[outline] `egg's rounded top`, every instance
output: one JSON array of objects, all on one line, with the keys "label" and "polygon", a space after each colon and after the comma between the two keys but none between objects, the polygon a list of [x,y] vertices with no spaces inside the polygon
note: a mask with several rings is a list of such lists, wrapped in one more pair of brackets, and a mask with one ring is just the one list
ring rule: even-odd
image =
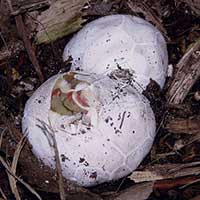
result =
[{"label": "egg's rounded top", "polygon": [[87,24],[69,41],[64,50],[63,59],[67,60],[71,55],[72,59],[72,70],[79,70],[91,73],[104,74],[109,74],[116,69],[129,69],[133,76],[135,81],[144,89],[145,89],[151,79],[155,80],[162,88],[165,82],[165,79],[167,75],[167,70],[168,60],[167,49],[165,40],[161,33],[151,24],[141,18],[129,15],[109,15],[111,16],[102,17]]},{"label": "egg's rounded top", "polygon": [[53,168],[55,167],[55,157],[52,135],[54,135],[57,144],[62,170],[64,177],[84,186],[91,186],[121,178],[133,171],[140,163],[151,147],[155,134],[155,120],[153,112],[147,99],[139,93],[134,88],[105,76],[75,72],[70,72],[63,74],[59,74],[49,79],[38,88],[30,98],[26,104],[22,124],[23,132],[28,133],[27,137],[32,147],[34,154],[47,165]]}]

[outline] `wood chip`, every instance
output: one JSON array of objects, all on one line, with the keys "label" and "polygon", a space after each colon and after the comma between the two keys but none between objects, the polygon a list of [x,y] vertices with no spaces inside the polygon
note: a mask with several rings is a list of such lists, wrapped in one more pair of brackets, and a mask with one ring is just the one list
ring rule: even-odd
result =
[{"label": "wood chip", "polygon": [[190,90],[194,84],[198,79],[200,75],[200,40],[199,38],[192,46],[184,55],[176,66],[178,70],[170,87],[167,95],[168,101],[168,103],[173,104],[178,104],[182,103]]},{"label": "wood chip", "polygon": [[[27,27],[26,28],[25,25],[21,14],[15,16],[15,20],[17,28],[18,33],[22,39],[24,43],[24,45],[26,49],[30,59],[34,67],[39,78],[40,82],[42,82],[44,81],[44,77],[41,70],[40,66],[36,57],[35,52],[32,45],[29,36],[28,38]],[[9,6],[10,12],[13,13],[14,11],[13,6],[11,0],[6,0]]]}]

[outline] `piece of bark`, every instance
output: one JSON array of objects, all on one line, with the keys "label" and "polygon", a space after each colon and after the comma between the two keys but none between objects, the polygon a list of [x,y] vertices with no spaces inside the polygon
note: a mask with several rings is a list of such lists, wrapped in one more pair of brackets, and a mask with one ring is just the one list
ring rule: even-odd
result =
[{"label": "piece of bark", "polygon": [[75,0],[71,1],[67,0],[60,0],[53,3],[50,7],[50,8],[43,12],[38,16],[36,21],[37,25],[36,31],[37,30],[36,40],[38,44],[44,43],[48,43],[56,40],[76,31],[81,28],[81,24],[85,21],[82,18],[83,13],[81,11],[84,5],[87,1],[88,0]]},{"label": "piece of bark", "polygon": [[155,181],[159,180],[172,179],[187,176],[191,176],[200,174],[200,162],[192,162],[194,163],[180,164],[165,164],[161,165],[159,164],[152,166],[147,167],[141,171],[134,171],[129,177],[129,178],[137,183],[141,182],[150,181]]},{"label": "piece of bark", "polygon": [[[30,145],[27,142],[21,152],[20,157],[18,161],[18,174],[35,189],[47,192],[55,193],[59,193],[59,188],[58,184],[59,178],[56,174],[55,170],[43,165],[42,162],[37,159],[32,153]],[[4,135],[1,150],[6,153],[7,157],[13,157],[17,145],[20,140],[23,136],[14,126],[7,118],[5,123],[4,121],[4,126],[8,128],[8,131]],[[99,200],[103,200],[98,195],[94,194],[72,182],[68,180],[64,179],[64,187],[66,194],[66,199],[79,199],[92,200],[94,199]],[[0,126],[3,127],[3,125]]]},{"label": "piece of bark", "polygon": [[[31,3],[29,2],[28,4],[23,4],[25,3],[24,1],[22,5],[22,2],[18,9],[12,12],[11,15],[15,16],[21,14],[28,12],[30,12],[46,8],[50,6],[50,4],[48,0],[44,0],[44,1],[35,2]],[[27,3],[27,1],[25,2]]]},{"label": "piece of bark", "polygon": [[190,90],[194,84],[198,79],[200,75],[200,39],[198,39],[190,48],[181,59],[177,65],[178,66],[176,66],[178,70],[172,82],[167,95],[168,103],[173,104],[178,104],[182,103]]},{"label": "piece of bark", "polygon": [[196,117],[198,118],[188,119],[178,118],[167,120],[165,123],[165,129],[166,129],[170,132],[180,134],[184,133],[185,134],[199,134],[200,130],[200,118]]},{"label": "piece of bark", "polygon": [[147,183],[143,183],[134,185],[127,189],[119,193],[117,197],[111,199],[116,200],[144,200],[148,199],[148,198],[153,191],[153,187],[154,183],[153,182],[149,182]]}]

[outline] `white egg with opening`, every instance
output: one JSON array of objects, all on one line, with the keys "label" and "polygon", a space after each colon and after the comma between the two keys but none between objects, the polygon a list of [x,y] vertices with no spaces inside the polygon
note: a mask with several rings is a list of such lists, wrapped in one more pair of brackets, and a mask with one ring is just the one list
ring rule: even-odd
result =
[{"label": "white egg with opening", "polygon": [[147,99],[132,87],[125,85],[106,76],[99,76],[91,74],[85,74],[78,72],[68,72],[70,73],[59,74],[49,79],[37,89],[27,102],[25,107],[23,120],[22,122],[23,132],[26,133],[35,155],[45,164],[55,169],[55,157],[52,138],[52,132],[55,136],[55,138],[58,148],[60,161],[61,163],[63,176],[83,186],[93,186],[101,183],[119,179],[127,175],[137,168],[137,167],[149,151],[153,142],[155,135],[155,120],[153,112]]},{"label": "white egg with opening", "polygon": [[166,43],[164,38],[160,32],[151,24],[141,18],[129,15],[109,15],[111,16],[102,17],[87,24],[69,41],[64,50],[63,57],[65,61],[72,57],[72,70],[81,70],[89,73],[108,74],[116,69],[129,69],[133,76],[134,80],[140,87],[142,92],[150,82],[150,78],[156,81],[160,85],[161,89],[164,85],[167,74],[168,58]]}]

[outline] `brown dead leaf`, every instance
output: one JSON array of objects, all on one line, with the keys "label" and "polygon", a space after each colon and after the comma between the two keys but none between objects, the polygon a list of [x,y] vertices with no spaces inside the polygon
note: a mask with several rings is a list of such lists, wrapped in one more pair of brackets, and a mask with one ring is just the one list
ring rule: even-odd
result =
[{"label": "brown dead leaf", "polygon": [[157,164],[153,166],[150,166],[145,168],[141,171],[134,171],[129,177],[129,178],[137,183],[141,182],[150,181],[154,181],[168,179],[172,179],[187,176],[197,175],[200,174],[200,162],[191,162],[193,163],[181,164],[162,164],[164,165]]},{"label": "brown dead leaf", "polygon": [[115,198],[113,199],[116,200],[146,200],[150,195],[153,191],[153,187],[154,183],[153,182],[149,182],[147,183],[137,184],[121,192],[121,194]]}]

